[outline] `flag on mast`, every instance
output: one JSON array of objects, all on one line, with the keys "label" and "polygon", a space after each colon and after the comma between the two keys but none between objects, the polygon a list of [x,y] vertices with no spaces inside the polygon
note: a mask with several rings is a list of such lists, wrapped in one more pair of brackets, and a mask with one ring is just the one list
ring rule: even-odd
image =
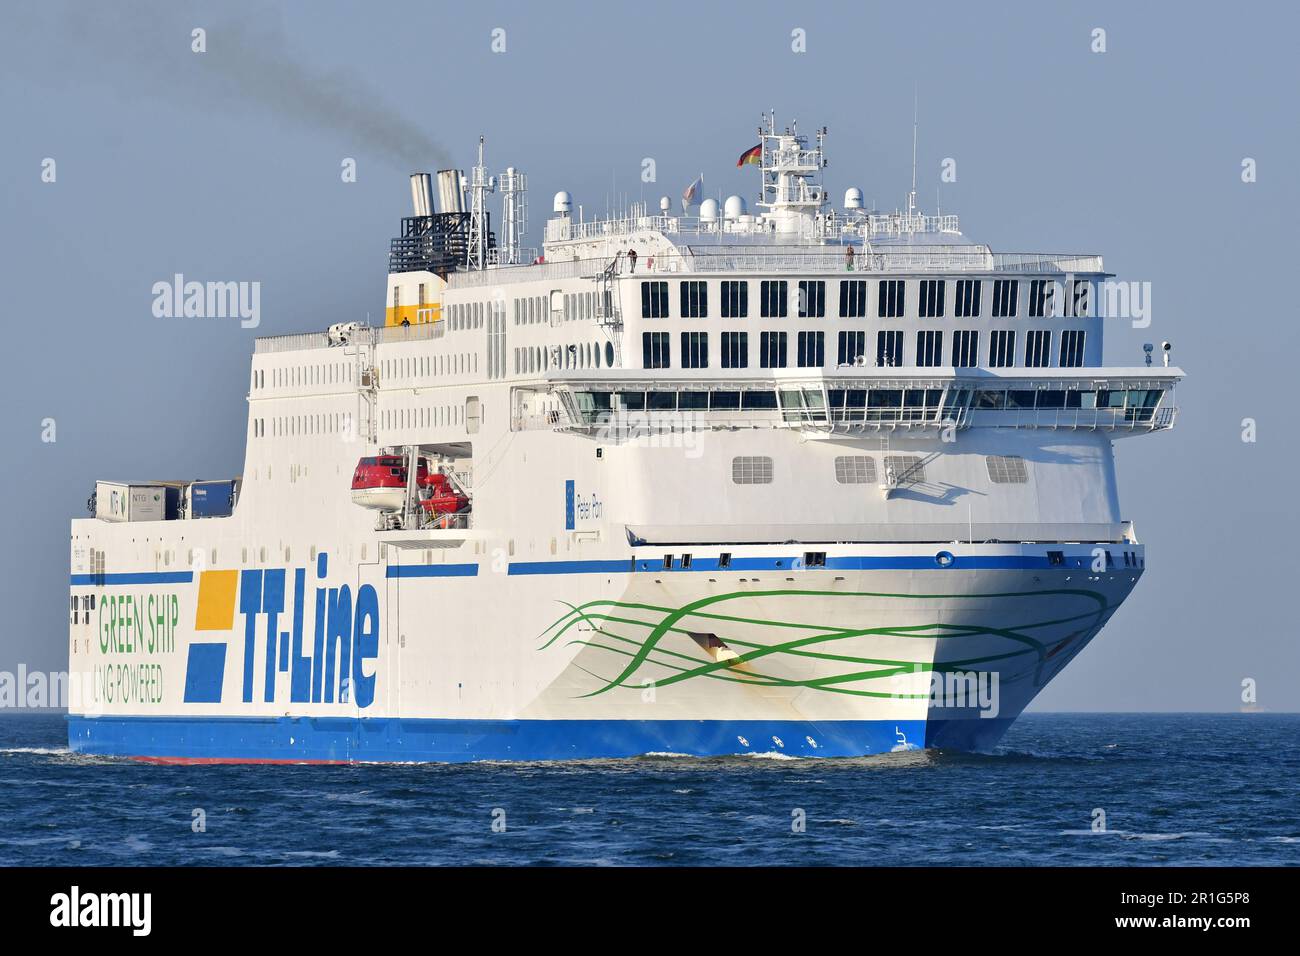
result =
[{"label": "flag on mast", "polygon": [[762,161],[762,144],[760,143],[742,153],[737,162],[737,169],[746,165],[761,165]]},{"label": "flag on mast", "polygon": [[702,184],[703,176],[702,172],[684,191],[682,195],[683,206],[688,206],[693,204],[695,199],[698,195]]}]

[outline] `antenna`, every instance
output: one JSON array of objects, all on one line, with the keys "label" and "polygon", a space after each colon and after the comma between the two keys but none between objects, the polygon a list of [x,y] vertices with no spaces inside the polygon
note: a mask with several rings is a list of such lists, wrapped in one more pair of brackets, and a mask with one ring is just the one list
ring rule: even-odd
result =
[{"label": "antenna", "polygon": [[908,214],[910,218],[915,213],[916,203],[917,140],[918,122],[918,99],[917,90],[914,83],[914,110],[912,162],[912,182],[908,200]]},{"label": "antenna", "polygon": [[468,265],[481,270],[487,266],[488,232],[488,216],[486,208],[486,194],[495,191],[495,181],[493,177],[489,177],[484,162],[484,138],[481,134],[478,146],[478,161],[472,172],[471,190],[470,243],[467,251]]}]

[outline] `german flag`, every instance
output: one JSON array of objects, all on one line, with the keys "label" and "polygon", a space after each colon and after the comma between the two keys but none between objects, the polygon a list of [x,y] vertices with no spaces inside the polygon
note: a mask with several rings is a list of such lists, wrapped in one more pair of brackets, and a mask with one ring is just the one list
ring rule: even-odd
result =
[{"label": "german flag", "polygon": [[762,161],[762,147],[760,143],[742,153],[737,162],[737,169],[746,165],[761,165]]}]

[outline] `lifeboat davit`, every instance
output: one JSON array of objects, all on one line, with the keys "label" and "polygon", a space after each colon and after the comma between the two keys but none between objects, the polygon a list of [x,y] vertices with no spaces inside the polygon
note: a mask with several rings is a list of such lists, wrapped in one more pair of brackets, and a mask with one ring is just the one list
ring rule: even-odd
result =
[{"label": "lifeboat davit", "polygon": [[423,488],[427,489],[427,496],[421,499],[420,504],[429,513],[435,515],[448,515],[466,510],[469,505],[469,498],[457,492],[451,485],[447,476],[439,473],[417,476],[417,480]]},{"label": "lifeboat davit", "polygon": [[[397,455],[381,455],[361,458],[352,477],[352,502],[363,507],[384,511],[402,511],[405,502],[407,479],[407,469],[404,457]],[[428,480],[427,461],[421,458],[417,473],[417,486],[425,485]]]}]

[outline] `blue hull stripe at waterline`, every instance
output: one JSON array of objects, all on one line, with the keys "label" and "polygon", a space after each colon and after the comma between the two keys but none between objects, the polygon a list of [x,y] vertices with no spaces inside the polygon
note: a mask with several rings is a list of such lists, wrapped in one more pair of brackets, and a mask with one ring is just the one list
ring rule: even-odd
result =
[{"label": "blue hull stripe at waterline", "polygon": [[[842,757],[918,749],[926,742],[926,721],[652,720],[454,720],[397,718],[225,717],[125,717],[69,715],[69,748],[78,753],[184,761],[391,762],[461,762],[479,760],[536,760],[618,758],[655,753],[719,756],[752,753],[773,753],[811,757]],[[957,739],[956,727],[949,727],[949,740]],[[993,722],[975,720],[958,723],[979,725]],[[976,726],[970,732],[993,730]]]},{"label": "blue hull stripe at waterline", "polygon": [[[663,567],[662,559],[631,557],[620,559],[513,562],[508,565],[508,575],[553,575],[603,573],[648,573],[861,570],[1077,570],[1087,566],[1092,556],[1072,555],[1065,557],[1063,564],[1052,564],[1046,555],[1013,555],[953,556],[949,564],[941,565],[933,554],[889,556],[827,556],[824,566],[806,567],[802,556],[763,557],[732,557],[726,568],[720,567],[718,558],[694,557],[689,567],[681,567],[679,554],[672,568]],[[106,586],[192,583],[193,571],[99,574],[71,574],[70,586]],[[478,575],[478,563],[432,565],[391,565],[386,570],[386,578],[473,577]],[[1108,566],[1107,571],[1113,573],[1120,569]],[[1123,570],[1138,571],[1141,567]]]},{"label": "blue hull stripe at waterline", "polygon": [[823,566],[806,567],[803,556],[732,557],[726,567],[721,567],[717,557],[692,556],[689,567],[681,567],[681,554],[675,554],[673,567],[664,567],[663,558],[630,557],[625,559],[512,562],[507,570],[510,575],[532,575],[602,573],[649,573],[714,572],[872,570],[1079,570],[1088,566],[1093,556],[1071,555],[1063,558],[1063,564],[1052,564],[1047,555],[985,555],[971,556],[951,555],[950,564],[940,564],[937,551],[933,554],[886,556],[827,556]]}]

